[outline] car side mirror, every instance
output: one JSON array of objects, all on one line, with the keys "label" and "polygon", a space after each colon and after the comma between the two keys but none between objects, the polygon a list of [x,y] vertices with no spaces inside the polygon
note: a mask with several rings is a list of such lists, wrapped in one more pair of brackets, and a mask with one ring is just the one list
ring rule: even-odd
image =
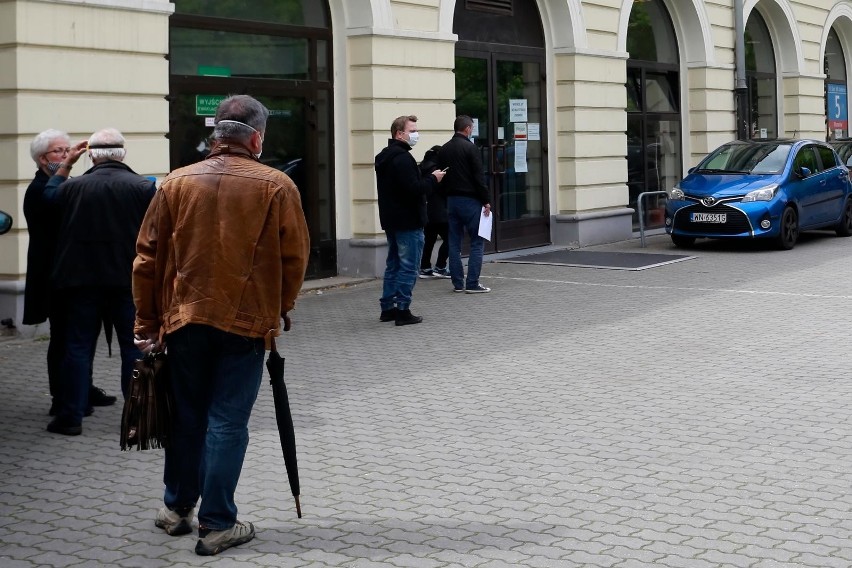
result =
[{"label": "car side mirror", "polygon": [[694,172],[696,168],[697,167],[692,167],[688,169],[687,173],[690,174]]},{"label": "car side mirror", "polygon": [[13,217],[4,211],[0,211],[0,235],[4,234],[10,231],[13,224]]},{"label": "car side mirror", "polygon": [[810,169],[804,166],[800,166],[799,168],[796,168],[795,173],[800,179],[803,179],[811,175],[811,173],[812,173]]}]

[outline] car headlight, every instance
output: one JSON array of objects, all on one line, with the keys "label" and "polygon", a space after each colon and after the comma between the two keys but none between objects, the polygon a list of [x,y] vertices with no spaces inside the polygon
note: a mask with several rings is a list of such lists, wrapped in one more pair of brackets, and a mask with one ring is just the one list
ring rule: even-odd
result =
[{"label": "car headlight", "polygon": [[778,185],[773,185],[752,191],[745,195],[742,200],[744,202],[769,201],[774,198],[778,189]]},{"label": "car headlight", "polygon": [[680,189],[678,185],[674,185],[668,192],[668,198],[674,200],[680,200],[684,199],[684,192]]}]

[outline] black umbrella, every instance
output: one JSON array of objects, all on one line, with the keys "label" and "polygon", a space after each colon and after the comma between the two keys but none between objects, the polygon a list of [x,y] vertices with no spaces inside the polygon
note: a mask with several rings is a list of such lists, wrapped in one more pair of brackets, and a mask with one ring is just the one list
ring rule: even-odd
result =
[{"label": "black umbrella", "polygon": [[284,382],[284,367],[285,359],[278,353],[274,338],[273,337],[272,347],[266,364],[270,377],[276,414],[276,419],[290,487],[295,500],[298,518],[302,518],[300,503],[300,487],[296,451],[295,434],[286,386]]}]

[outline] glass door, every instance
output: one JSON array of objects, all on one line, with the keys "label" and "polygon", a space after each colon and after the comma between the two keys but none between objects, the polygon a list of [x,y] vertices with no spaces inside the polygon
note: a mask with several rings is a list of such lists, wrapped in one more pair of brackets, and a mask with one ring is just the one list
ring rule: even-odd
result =
[{"label": "glass door", "polygon": [[331,276],[337,273],[333,170],[331,33],[328,3],[314,0],[252,0],[250,10],[245,9],[249,2],[198,2],[194,0],[174,0],[176,13],[170,18],[170,123],[169,130],[171,166],[176,168],[201,160],[208,154],[216,107],[228,94],[248,94],[260,100],[270,111],[261,161],[289,175],[298,186],[310,234],[311,250],[307,272],[308,279]]},{"label": "glass door", "polygon": [[486,244],[486,250],[493,252],[546,244],[550,242],[549,217],[546,186],[546,144],[542,63],[536,58],[517,54],[456,50],[456,113],[470,115],[474,120],[474,142],[481,152],[485,177],[491,196],[496,221],[493,242]]},{"label": "glass door", "polygon": [[[285,96],[264,93],[259,88],[250,93],[267,107],[270,113],[265,134],[261,162],[287,174],[298,187],[310,233],[312,247],[307,275],[314,278],[332,275],[335,271],[335,254],[333,220],[333,202],[330,195],[331,181],[331,157],[318,142],[318,126],[325,122],[325,128],[330,128],[328,116],[321,116],[317,109],[329,106],[319,103],[311,97],[302,95]],[[227,93],[234,93],[233,89],[198,88],[178,89],[173,85],[170,116],[171,164],[173,169],[196,162],[206,157],[210,150],[213,114],[219,101],[225,98]]]}]

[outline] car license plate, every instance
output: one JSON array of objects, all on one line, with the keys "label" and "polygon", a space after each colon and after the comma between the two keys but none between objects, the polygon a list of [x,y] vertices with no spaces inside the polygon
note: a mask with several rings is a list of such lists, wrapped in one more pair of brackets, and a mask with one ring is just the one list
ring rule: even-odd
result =
[{"label": "car license plate", "polygon": [[691,213],[691,221],[698,223],[726,223],[726,214],[708,213]]}]

